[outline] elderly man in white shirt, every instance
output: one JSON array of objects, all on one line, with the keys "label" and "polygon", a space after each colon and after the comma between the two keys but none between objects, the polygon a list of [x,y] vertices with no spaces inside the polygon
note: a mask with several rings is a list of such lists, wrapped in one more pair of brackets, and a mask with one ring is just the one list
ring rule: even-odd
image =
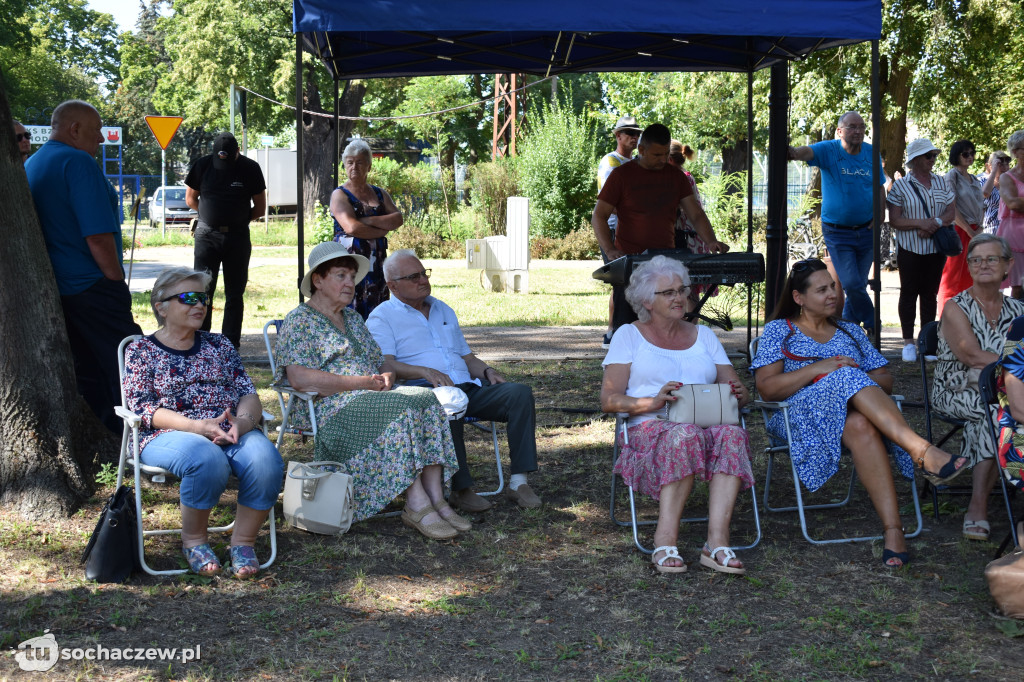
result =
[{"label": "elderly man in white shirt", "polygon": [[[454,312],[448,305],[431,296],[430,273],[411,250],[400,250],[392,254],[384,263],[384,277],[392,296],[373,310],[367,320],[367,326],[385,356],[385,361],[401,380],[411,384],[438,386],[456,386],[466,393],[469,400],[466,415],[486,420],[508,422],[511,475],[506,495],[524,509],[541,506],[541,500],[527,484],[527,473],[537,470],[533,389],[526,385],[507,381],[501,374],[474,355],[465,340]],[[462,421],[449,422],[460,468],[451,481],[452,491],[449,503],[467,512],[486,511],[492,504],[472,490],[473,480],[468,470]]]}]

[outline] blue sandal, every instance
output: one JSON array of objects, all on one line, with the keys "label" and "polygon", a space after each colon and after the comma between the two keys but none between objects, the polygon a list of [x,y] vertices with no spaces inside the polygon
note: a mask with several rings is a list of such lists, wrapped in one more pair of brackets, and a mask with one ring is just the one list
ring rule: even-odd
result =
[{"label": "blue sandal", "polygon": [[182,548],[183,553],[189,567],[192,572],[202,576],[213,576],[221,573],[222,567],[211,547],[208,542],[203,544],[189,548]]},{"label": "blue sandal", "polygon": [[231,570],[234,577],[241,579],[249,578],[254,576],[258,573],[260,566],[253,547],[245,545],[234,545],[230,547]]}]

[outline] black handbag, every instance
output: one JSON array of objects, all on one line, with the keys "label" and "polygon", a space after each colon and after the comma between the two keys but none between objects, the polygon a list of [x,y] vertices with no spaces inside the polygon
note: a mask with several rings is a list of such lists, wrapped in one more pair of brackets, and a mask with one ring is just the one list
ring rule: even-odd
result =
[{"label": "black handbag", "polygon": [[104,506],[94,531],[83,553],[81,562],[86,564],[85,575],[87,580],[103,583],[124,582],[134,572],[141,570],[138,552],[137,520],[135,512],[133,490],[130,486],[121,485]]},{"label": "black handbag", "polygon": [[[957,233],[953,225],[941,225],[931,236],[933,243],[938,251],[943,255],[949,257],[954,257],[962,254],[963,246]],[[917,195],[923,206],[929,213],[929,217],[931,217],[929,207],[922,194],[912,182],[908,180],[909,185]]]}]

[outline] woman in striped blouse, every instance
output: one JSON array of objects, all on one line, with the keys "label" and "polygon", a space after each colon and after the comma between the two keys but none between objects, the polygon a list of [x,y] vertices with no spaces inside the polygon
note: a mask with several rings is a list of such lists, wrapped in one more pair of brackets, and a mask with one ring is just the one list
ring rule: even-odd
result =
[{"label": "woman in striped blouse", "polygon": [[899,248],[897,259],[901,286],[898,307],[904,345],[903,361],[916,361],[916,350],[914,341],[915,307],[920,299],[920,321],[922,326],[936,319],[937,296],[946,257],[939,252],[931,236],[940,226],[951,224],[955,217],[954,192],[944,177],[931,173],[939,150],[927,139],[917,139],[908,144],[906,166],[909,174],[896,180],[887,197],[890,225],[896,230],[895,235]]}]

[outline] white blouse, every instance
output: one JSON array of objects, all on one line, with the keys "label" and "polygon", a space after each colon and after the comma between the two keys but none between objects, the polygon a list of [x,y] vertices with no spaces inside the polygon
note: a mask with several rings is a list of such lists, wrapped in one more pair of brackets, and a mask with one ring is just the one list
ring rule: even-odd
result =
[{"label": "white blouse", "polygon": [[[613,364],[630,364],[630,373],[626,393],[630,397],[654,397],[667,382],[676,381],[685,384],[704,384],[715,383],[717,376],[717,365],[731,364],[721,343],[710,328],[698,325],[697,339],[690,348],[683,350],[672,350],[655,346],[645,339],[634,324],[620,326],[614,335],[607,354],[602,364],[603,368]],[[631,416],[628,421],[629,426],[658,417],[658,412]]]}]

